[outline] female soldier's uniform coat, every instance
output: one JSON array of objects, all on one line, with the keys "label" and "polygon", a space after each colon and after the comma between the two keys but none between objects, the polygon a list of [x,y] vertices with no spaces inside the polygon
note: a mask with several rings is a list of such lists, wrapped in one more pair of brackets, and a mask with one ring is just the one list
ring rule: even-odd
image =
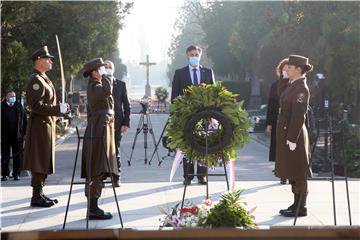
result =
[{"label": "female soldier's uniform coat", "polygon": [[[307,129],[305,123],[306,115],[308,108],[308,104],[310,95],[308,87],[306,83],[306,78],[302,78],[295,81],[286,88],[280,97],[280,106],[277,126],[276,143],[277,141],[276,154],[277,158],[275,164],[275,174],[277,177],[295,180],[306,180],[311,174],[311,167],[309,161],[309,139]],[[290,150],[288,145],[286,144],[287,140],[293,143],[296,143],[296,147],[294,151]]]},{"label": "female soldier's uniform coat", "polygon": [[[115,151],[114,134],[114,101],[112,95],[112,80],[104,76],[100,82],[92,78],[89,79],[87,92],[88,106],[88,124],[85,133],[82,154],[82,165],[81,178],[87,178],[88,168],[87,162],[91,161],[91,170],[90,177],[94,177],[102,175],[118,174]],[[92,135],[95,139],[89,139],[91,131],[92,129]],[[107,158],[108,157],[110,168],[108,167]]]}]

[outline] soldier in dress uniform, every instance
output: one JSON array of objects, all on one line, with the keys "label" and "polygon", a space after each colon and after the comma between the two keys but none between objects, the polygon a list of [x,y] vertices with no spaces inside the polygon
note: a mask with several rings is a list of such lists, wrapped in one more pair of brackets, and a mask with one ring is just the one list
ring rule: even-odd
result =
[{"label": "soldier in dress uniform", "polygon": [[91,180],[92,184],[86,185],[85,194],[88,199],[90,205],[89,212],[89,220],[102,220],[112,218],[111,213],[105,212],[98,207],[98,199],[101,195],[103,184],[103,180],[111,174],[115,175],[119,175],[116,158],[114,131],[114,100],[112,96],[112,92],[113,86],[112,79],[107,76],[106,65],[101,58],[96,58],[85,63],[83,77],[89,77],[87,92],[88,108],[88,124],[85,133],[85,138],[83,144],[81,178],[87,178],[87,181]]},{"label": "soldier in dress uniform", "polygon": [[303,56],[295,55],[290,55],[287,71],[289,81],[288,85],[280,97],[280,106],[277,127],[276,154],[277,158],[275,164],[275,174],[277,177],[289,179],[289,182],[292,186],[292,191],[294,195],[294,203],[286,209],[280,210],[280,214],[287,217],[294,217],[298,204],[300,205],[299,216],[307,216],[306,201],[308,192],[307,183],[307,178],[311,176],[311,167],[309,161],[309,138],[305,122],[308,106],[310,96],[309,89],[306,82],[306,73],[312,70],[313,66],[309,64],[309,59]]},{"label": "soldier in dress uniform", "polygon": [[49,52],[46,45],[33,53],[31,57],[34,64],[34,69],[27,82],[26,87],[26,101],[30,112],[29,121],[26,133],[24,156],[24,170],[30,170],[32,176],[31,185],[33,189],[31,202],[31,206],[36,207],[50,207],[57,203],[57,199],[51,199],[44,194],[42,190],[48,175],[55,173],[55,151],[56,129],[56,117],[69,111],[69,106],[63,103],[57,104],[55,89],[51,81],[45,73],[52,69],[52,59],[54,58]]}]

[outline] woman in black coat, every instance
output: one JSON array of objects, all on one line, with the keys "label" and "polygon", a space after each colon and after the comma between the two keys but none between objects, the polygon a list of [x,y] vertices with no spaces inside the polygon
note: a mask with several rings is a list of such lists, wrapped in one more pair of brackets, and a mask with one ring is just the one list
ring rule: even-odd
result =
[{"label": "woman in black coat", "polygon": [[[284,89],[286,88],[288,81],[286,74],[285,69],[288,63],[288,59],[282,59],[276,68],[276,73],[278,80],[273,83],[270,88],[269,96],[268,101],[268,105],[266,123],[266,131],[271,134],[270,148],[269,153],[269,161],[275,162],[276,158],[275,154],[276,150],[276,132],[277,118],[279,110],[279,97]],[[286,184],[286,179],[281,179],[280,184]]]}]

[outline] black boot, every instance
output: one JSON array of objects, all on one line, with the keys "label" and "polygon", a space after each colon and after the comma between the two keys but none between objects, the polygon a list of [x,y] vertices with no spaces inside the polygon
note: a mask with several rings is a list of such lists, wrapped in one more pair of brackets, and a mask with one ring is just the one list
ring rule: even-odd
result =
[{"label": "black boot", "polygon": [[284,184],[283,185],[287,183],[287,179],[281,178],[280,180],[280,184]]},{"label": "black boot", "polygon": [[55,204],[51,201],[48,201],[48,200],[41,196],[40,191],[41,193],[41,187],[33,187],[33,193],[30,206],[31,205],[33,207],[50,207],[54,205]]},{"label": "black boot", "polygon": [[293,210],[295,209],[296,211],[296,207],[297,205],[299,200],[299,196],[301,195],[297,194],[294,193],[294,201],[292,205],[291,205],[286,209],[282,209],[278,212],[282,215],[285,211]]},{"label": "black boot", "polygon": [[116,187],[120,187],[120,176],[115,174],[113,174],[113,179],[115,188]]},{"label": "black boot", "polygon": [[[298,195],[298,199],[299,197],[298,204],[300,205],[299,208],[298,217],[305,216],[307,216],[307,212],[306,203],[307,194],[305,192],[301,197],[299,193]],[[298,206],[296,204],[293,209],[289,210],[286,211],[282,213],[283,216],[288,217],[295,217],[296,215],[296,211]]]},{"label": "black boot", "polygon": [[98,198],[91,198],[90,201],[90,207],[89,220],[104,220],[111,219],[112,217],[111,213],[107,212],[105,212],[101,209],[98,206],[98,202],[97,204]]},{"label": "black boot", "polygon": [[43,192],[43,188],[41,186],[40,191],[40,195],[45,199],[54,203],[55,204],[59,203],[58,202],[58,200],[56,199],[52,199],[46,196]]}]

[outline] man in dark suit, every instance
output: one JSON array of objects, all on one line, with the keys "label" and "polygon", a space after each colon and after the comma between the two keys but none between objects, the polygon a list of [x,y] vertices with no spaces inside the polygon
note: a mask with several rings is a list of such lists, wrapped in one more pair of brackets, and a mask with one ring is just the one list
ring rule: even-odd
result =
[{"label": "man in dark suit", "polygon": [[[117,79],[114,77],[115,69],[113,62],[107,59],[105,62],[107,64],[106,69],[109,77],[113,79],[113,90],[112,94],[114,99],[115,123],[114,125],[115,133],[116,156],[118,165],[119,173],[121,173],[121,164],[120,145],[121,139],[123,134],[124,134],[128,131],[130,124],[130,103],[128,98],[126,86],[125,82],[121,81],[121,79]],[[115,186],[120,188],[120,175],[114,175]]]},{"label": "man in dark suit", "polygon": [[[189,64],[183,68],[176,70],[173,79],[172,86],[171,103],[178,96],[183,94],[187,87],[191,85],[197,86],[201,83],[212,84],[215,82],[213,73],[212,69],[206,68],[200,65],[200,62],[202,51],[200,47],[191,45],[187,48],[186,52]],[[194,176],[186,176],[189,174],[194,174],[194,167],[193,163],[184,158],[183,162],[184,176],[184,185],[189,185]],[[207,166],[204,166],[197,164],[197,174],[207,174]],[[200,184],[206,184],[207,180],[205,176],[197,176]]]},{"label": "man in dark suit", "polygon": [[[20,180],[19,175],[22,162],[23,152],[22,154],[24,137],[26,132],[27,121],[27,117],[23,107],[20,102],[16,101],[16,95],[14,91],[10,90],[7,93],[6,97],[1,103],[1,156],[1,172],[2,176],[1,181],[7,181],[10,173],[9,164],[11,158],[13,159],[13,170],[12,174],[15,181]],[[12,158],[10,155],[10,150],[12,153]]]}]

